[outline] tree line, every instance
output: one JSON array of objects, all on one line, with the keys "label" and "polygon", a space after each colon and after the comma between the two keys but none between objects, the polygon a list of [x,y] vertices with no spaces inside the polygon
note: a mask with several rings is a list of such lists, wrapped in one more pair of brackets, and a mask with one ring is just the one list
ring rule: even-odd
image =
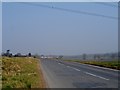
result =
[{"label": "tree line", "polygon": [[14,56],[11,52],[10,54],[10,50],[6,50],[5,54],[3,51],[2,56],[11,57],[36,57],[34,56],[30,53],[26,54],[27,55],[23,55],[20,53],[16,53]]}]

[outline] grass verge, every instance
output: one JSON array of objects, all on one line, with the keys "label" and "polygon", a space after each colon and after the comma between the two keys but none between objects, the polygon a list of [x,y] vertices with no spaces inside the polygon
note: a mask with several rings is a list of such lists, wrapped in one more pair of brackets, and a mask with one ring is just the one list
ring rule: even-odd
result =
[{"label": "grass verge", "polygon": [[120,70],[120,62],[117,61],[119,60],[109,61],[87,61],[73,60],[64,60],[67,61],[72,62],[76,62],[80,63],[93,65],[97,66],[110,68]]},{"label": "grass verge", "polygon": [[38,59],[26,57],[14,57],[10,58],[6,57],[2,57],[2,87],[3,89],[10,88],[29,88],[27,89],[32,88],[45,88],[45,84],[42,73],[40,70],[39,61]]}]

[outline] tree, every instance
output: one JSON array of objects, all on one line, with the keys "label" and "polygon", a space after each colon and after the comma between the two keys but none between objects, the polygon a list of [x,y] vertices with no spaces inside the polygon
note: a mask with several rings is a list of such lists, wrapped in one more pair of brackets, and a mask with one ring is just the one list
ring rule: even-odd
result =
[{"label": "tree", "polygon": [[[36,53],[34,56],[34,58],[38,58],[39,59],[42,55],[40,56]],[[45,55],[43,55],[43,56],[44,56]]]},{"label": "tree", "polygon": [[10,52],[9,57],[12,57],[12,53],[11,54]]},{"label": "tree", "polygon": [[18,53],[13,56],[15,57],[21,57],[22,56],[21,53]]},{"label": "tree", "polygon": [[6,51],[6,56],[9,56],[11,54],[9,52],[11,51],[9,50]]},{"label": "tree", "polygon": [[22,56],[21,53],[17,53],[17,56],[20,57]]},{"label": "tree", "polygon": [[7,50],[6,53],[9,53],[10,51],[11,50]]},{"label": "tree", "polygon": [[2,56],[12,57],[12,53],[10,53],[10,50],[7,50],[5,54],[3,51]]},{"label": "tree", "polygon": [[1,56],[2,54],[2,56],[6,56],[6,53],[2,52]]},{"label": "tree", "polygon": [[28,53],[28,56],[31,57],[31,53]]}]

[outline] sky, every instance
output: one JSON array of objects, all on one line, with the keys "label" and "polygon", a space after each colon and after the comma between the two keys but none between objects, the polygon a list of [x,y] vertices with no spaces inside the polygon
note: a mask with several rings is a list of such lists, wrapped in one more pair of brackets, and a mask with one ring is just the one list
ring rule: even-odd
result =
[{"label": "sky", "polygon": [[2,51],[2,3],[0,1],[0,54]]},{"label": "sky", "polygon": [[[30,52],[33,54],[56,55],[79,55],[84,53],[91,54],[98,53],[102,53],[117,52],[118,50],[118,20],[116,19],[107,18],[99,16],[90,15],[78,13],[64,11],[56,9],[50,8],[42,7],[39,5],[50,5],[48,6],[63,8],[72,10],[83,11],[87,12],[100,14],[108,16],[117,17],[118,17],[118,12],[117,3],[108,3],[102,4],[90,2],[84,2],[75,3],[71,2],[63,3],[52,2],[46,3],[41,2],[37,3],[31,3],[27,4],[21,3],[12,3],[4,2],[2,5],[2,51],[4,52],[8,49],[10,49],[13,54],[17,53],[28,54],[26,53]],[[39,4],[37,5],[32,5],[34,4]]]},{"label": "sky", "polygon": [[0,0],[3,2],[119,2],[119,0]]}]

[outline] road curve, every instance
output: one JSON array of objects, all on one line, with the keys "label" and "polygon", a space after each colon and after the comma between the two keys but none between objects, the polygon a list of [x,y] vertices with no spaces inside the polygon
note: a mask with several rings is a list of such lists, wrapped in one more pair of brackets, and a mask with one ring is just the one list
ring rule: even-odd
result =
[{"label": "road curve", "polygon": [[41,66],[43,73],[44,76],[46,81],[49,88],[118,88],[118,71],[111,70],[107,69],[94,67],[89,65],[82,64],[70,62],[66,62],[58,60],[53,60],[43,59],[45,60],[41,60]]}]

